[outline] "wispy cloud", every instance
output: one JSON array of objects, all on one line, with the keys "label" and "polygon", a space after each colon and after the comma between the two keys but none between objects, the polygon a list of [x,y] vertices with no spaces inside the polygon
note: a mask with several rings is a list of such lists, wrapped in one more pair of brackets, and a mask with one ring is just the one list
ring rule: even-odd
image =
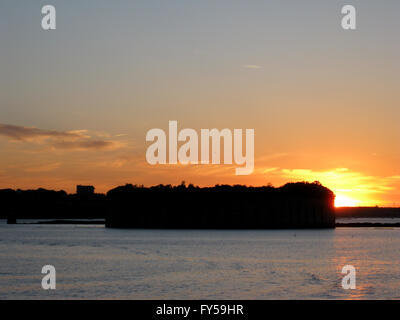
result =
[{"label": "wispy cloud", "polygon": [[81,131],[75,131],[67,132],[48,130],[44,130],[32,127],[27,127],[12,125],[4,124],[0,124],[0,135],[5,136],[14,140],[23,141],[27,141],[31,140],[35,138],[51,138],[49,137],[72,139],[81,138],[82,136]]},{"label": "wispy cloud", "polygon": [[52,146],[56,148],[57,149],[74,149],[81,150],[102,149],[108,149],[115,148],[119,145],[118,143],[113,141],[99,140],[88,140],[86,141],[58,141],[53,143]]},{"label": "wispy cloud", "polygon": [[0,124],[0,135],[8,138],[14,141],[36,143],[47,144],[56,149],[79,150],[92,150],[113,149],[119,147],[121,144],[115,141],[103,139],[94,139],[89,135],[87,130],[62,131],[50,130],[46,130],[33,127],[28,127],[5,124]]},{"label": "wispy cloud", "polygon": [[289,156],[289,153],[284,153],[283,152],[279,153],[267,154],[257,157],[257,163],[264,162],[266,161],[278,159]]},{"label": "wispy cloud", "polygon": [[245,68],[248,69],[262,69],[263,67],[259,65],[247,64],[242,66]]},{"label": "wispy cloud", "polygon": [[51,163],[37,166],[31,167],[24,169],[25,172],[34,173],[49,172],[55,170],[59,168],[61,164],[61,163],[56,162],[58,163]]}]

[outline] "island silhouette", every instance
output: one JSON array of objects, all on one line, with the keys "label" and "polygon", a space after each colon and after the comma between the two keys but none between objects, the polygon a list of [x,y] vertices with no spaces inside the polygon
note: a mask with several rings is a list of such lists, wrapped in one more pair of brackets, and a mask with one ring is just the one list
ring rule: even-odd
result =
[{"label": "island silhouette", "polygon": [[0,201],[1,205],[0,218],[7,218],[9,223],[16,223],[17,219],[72,219],[105,219],[105,227],[116,228],[188,229],[266,229],[289,228],[335,228],[334,192],[316,182],[310,183],[306,182],[288,183],[280,187],[266,186],[256,187],[241,185],[216,185],[212,187],[200,187],[182,182],[180,185],[159,185],[150,187],[128,184],[111,189],[105,194],[96,194],[93,186],[77,186],[76,194],[68,194],[64,191],[58,191],[42,189],[32,190],[16,190],[8,189],[0,190]]}]

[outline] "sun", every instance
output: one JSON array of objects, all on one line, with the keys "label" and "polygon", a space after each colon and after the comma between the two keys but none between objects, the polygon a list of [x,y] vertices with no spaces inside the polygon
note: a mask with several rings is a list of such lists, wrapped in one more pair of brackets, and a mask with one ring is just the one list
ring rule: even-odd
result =
[{"label": "sun", "polygon": [[340,195],[336,195],[335,200],[335,204],[334,202],[335,207],[351,207],[358,206],[356,205],[360,202],[357,200],[353,199],[346,196]]}]

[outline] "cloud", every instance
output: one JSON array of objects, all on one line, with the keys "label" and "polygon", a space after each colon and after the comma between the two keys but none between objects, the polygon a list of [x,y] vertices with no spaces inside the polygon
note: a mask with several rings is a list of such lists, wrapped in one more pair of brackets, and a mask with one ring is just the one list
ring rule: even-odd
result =
[{"label": "cloud", "polygon": [[[61,131],[49,130],[45,130],[33,127],[27,127],[5,124],[0,124],[0,135],[4,136],[14,141],[36,143],[46,144],[55,149],[78,150],[91,150],[114,149],[119,147],[121,143],[109,140],[101,139],[92,139],[87,130]],[[106,135],[102,135],[103,138]]]},{"label": "cloud", "polygon": [[267,168],[263,169],[261,173],[265,174],[267,173],[271,173],[280,169],[277,167],[270,167],[272,168]]},{"label": "cloud", "polygon": [[257,163],[267,162],[271,160],[281,159],[281,158],[289,156],[289,153],[285,153],[281,152],[281,153],[268,154],[260,156],[256,158]]},{"label": "cloud", "polygon": [[23,141],[27,141],[31,140],[35,138],[51,138],[49,137],[61,138],[74,139],[82,137],[81,131],[76,131],[66,132],[58,131],[44,130],[32,127],[26,127],[4,124],[0,124],[0,135],[5,136],[14,140]]},{"label": "cloud", "polygon": [[118,144],[117,143],[112,141],[98,140],[90,140],[86,141],[59,141],[52,144],[54,148],[59,149],[76,149],[80,150],[101,149],[111,149],[116,148]]},{"label": "cloud", "polygon": [[58,163],[51,163],[28,168],[24,169],[26,171],[24,172],[34,173],[49,172],[57,169],[60,167],[61,163],[57,162]]},{"label": "cloud", "polygon": [[262,69],[263,67],[259,65],[243,65],[244,68],[249,69]]}]

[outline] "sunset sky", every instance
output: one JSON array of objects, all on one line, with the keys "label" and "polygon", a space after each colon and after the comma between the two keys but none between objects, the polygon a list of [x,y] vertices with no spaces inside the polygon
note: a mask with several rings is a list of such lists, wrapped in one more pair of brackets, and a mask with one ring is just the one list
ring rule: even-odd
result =
[{"label": "sunset sky", "polygon": [[[400,2],[396,0],[377,1],[295,0],[245,1],[227,0],[71,1],[27,1],[1,0],[0,8],[0,188],[52,188],[74,192],[76,184],[92,184],[99,193],[125,183],[150,185],[186,182],[204,186],[217,184],[280,185],[293,181],[318,181],[333,190],[342,204],[361,205],[400,206],[400,44],[398,37],[400,26]],[[178,165],[150,166],[146,161],[146,132],[154,127],[168,131],[168,120],[177,120],[179,128],[255,129],[255,168],[252,175],[235,176],[235,165]],[[351,3],[357,8],[357,31],[346,31],[341,28],[341,7]],[[57,31],[44,31],[41,27],[41,7],[47,4],[55,5],[57,12]]]}]

